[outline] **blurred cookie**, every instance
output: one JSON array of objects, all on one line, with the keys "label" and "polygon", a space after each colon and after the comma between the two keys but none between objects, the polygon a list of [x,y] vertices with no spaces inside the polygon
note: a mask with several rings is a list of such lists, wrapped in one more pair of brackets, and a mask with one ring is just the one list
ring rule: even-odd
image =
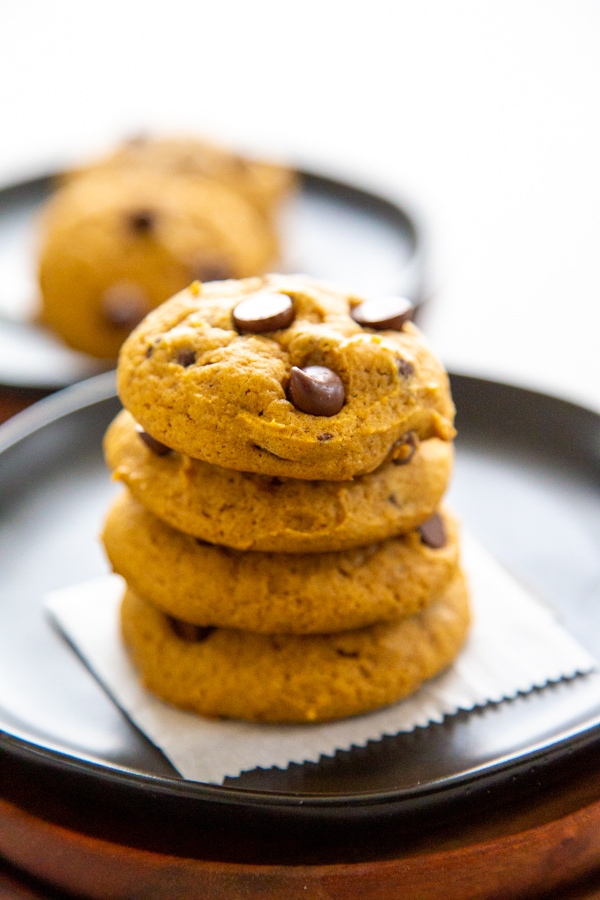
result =
[{"label": "blurred cookie", "polygon": [[281,201],[291,195],[296,187],[297,175],[288,167],[234,152],[223,146],[191,136],[161,137],[141,136],[124,143],[113,152],[106,155],[87,166],[69,174],[66,178],[83,177],[105,170],[133,169],[189,177],[207,178],[224,184],[243,196],[265,215],[272,215]]},{"label": "blurred cookie", "polygon": [[150,435],[170,448],[221,467],[276,476],[315,480],[346,480],[372,471],[391,455],[406,454],[409,440],[452,439],[454,411],[447,374],[418,328],[410,321],[411,307],[399,297],[370,302],[304,276],[269,275],[257,278],[192,285],[149,314],[127,339],[118,358],[118,390],[123,404]]},{"label": "blurred cookie", "polygon": [[209,542],[244,550],[279,551],[294,553],[340,550],[375,542],[411,529],[430,516],[437,507],[449,481],[453,459],[453,443],[435,438],[410,443],[403,457],[387,461],[372,473],[347,481],[310,481],[275,477],[224,469],[167,449],[138,428],[130,413],[123,409],[109,426],[104,441],[105,456],[114,478],[123,481],[145,507],[173,527]]},{"label": "blurred cookie", "polygon": [[257,632],[322,633],[362,627],[380,621],[391,621],[419,611],[439,595],[458,570],[458,523],[446,512],[427,520],[428,524],[387,541],[350,550],[324,553],[294,554],[239,551],[203,542],[170,527],[148,511],[125,489],[111,505],[101,538],[113,569],[136,592],[167,613],[197,625],[227,627]]},{"label": "blurred cookie", "polygon": [[39,253],[40,319],[72,347],[98,357],[115,358],[125,337],[147,312],[195,280],[240,277],[262,273],[272,267],[278,255],[278,241],[273,224],[242,196],[224,184],[201,178],[191,180],[155,172],[138,171],[122,167],[71,180],[50,199],[42,215]]},{"label": "blurred cookie", "polygon": [[378,624],[367,628],[327,635],[266,635],[228,629],[196,628],[174,620],[128,589],[122,603],[122,629],[125,642],[148,688],[164,700],[203,715],[269,722],[319,722],[362,713],[390,704],[413,693],[420,685],[448,666],[462,647],[469,624],[469,605],[464,578],[459,572],[440,599],[420,613],[391,624]]}]

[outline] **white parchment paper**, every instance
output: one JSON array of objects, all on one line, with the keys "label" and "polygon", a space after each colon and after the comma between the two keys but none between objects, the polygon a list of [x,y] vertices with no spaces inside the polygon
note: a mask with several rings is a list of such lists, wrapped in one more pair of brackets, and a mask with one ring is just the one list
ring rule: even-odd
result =
[{"label": "white parchment paper", "polygon": [[122,644],[119,627],[119,606],[125,583],[115,574],[50,593],[44,600],[48,613],[121,709],[164,754],[185,779],[220,784],[224,779],[258,767],[285,767],[292,762],[317,761],[321,757],[375,740],[443,720],[446,715],[511,698],[546,684],[592,671],[598,665],[592,656],[562,628],[552,611],[516,582],[470,534],[462,534],[462,558],[472,594],[473,622],[468,642],[451,668],[421,688],[417,693],[392,707],[332,723],[303,725],[270,725],[208,719],[171,707],[150,694],[142,686]]}]

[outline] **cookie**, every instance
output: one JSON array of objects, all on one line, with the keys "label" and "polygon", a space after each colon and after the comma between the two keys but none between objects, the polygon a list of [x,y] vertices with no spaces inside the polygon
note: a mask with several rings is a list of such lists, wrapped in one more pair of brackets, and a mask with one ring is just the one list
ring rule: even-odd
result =
[{"label": "cookie", "polygon": [[179,176],[207,178],[224,184],[244,197],[266,216],[273,215],[281,201],[289,197],[296,189],[297,175],[288,167],[234,152],[224,146],[192,136],[145,137],[141,136],[124,143],[111,153],[68,175],[67,178],[82,177],[105,170],[134,169]]},{"label": "cookie", "polygon": [[[113,570],[124,578],[132,589],[165,612],[196,625],[226,627],[258,632],[320,633],[357,628],[380,621],[390,621],[419,611],[439,595],[454,575],[458,565],[458,525],[447,511],[440,515],[442,540],[430,540],[430,532],[416,529],[396,538],[352,550],[307,554],[291,554],[238,551],[202,542],[174,529],[146,510],[126,489],[112,502],[101,537]],[[435,521],[430,519],[429,530]]]},{"label": "cookie", "polygon": [[155,173],[145,173],[123,168],[105,171],[70,181],[50,199],[41,218],[39,256],[40,320],[73,348],[98,357],[115,359],[126,335],[149,311],[196,279],[236,278],[262,273],[271,268],[278,256],[278,241],[274,226],[243,197],[226,185],[201,178],[192,180]]},{"label": "cookie", "polygon": [[345,549],[375,542],[411,529],[430,516],[437,507],[449,481],[453,459],[453,443],[435,438],[415,442],[406,458],[384,463],[374,472],[349,481],[308,481],[273,477],[224,469],[163,448],[139,429],[131,415],[123,409],[109,426],[104,441],[105,456],[114,478],[123,481],[145,507],[173,527],[209,542],[244,550],[279,551],[290,553],[320,552]]},{"label": "cookie", "polygon": [[128,589],[123,600],[121,615],[123,638],[147,688],[168,702],[206,716],[269,722],[320,722],[367,712],[393,703],[413,693],[423,683],[447,667],[457,655],[465,639],[470,615],[466,586],[460,571],[445,591],[443,597],[418,614],[396,622],[328,635],[264,635],[229,629],[197,629],[177,622]]},{"label": "cookie", "polygon": [[372,471],[388,458],[407,456],[411,440],[452,439],[454,411],[447,374],[420,331],[410,320],[410,306],[398,297],[369,302],[304,276],[268,276],[191,286],[151,312],[126,340],[119,357],[117,376],[119,397],[147,433],[170,448],[221,467],[276,476],[313,480],[347,480]]}]

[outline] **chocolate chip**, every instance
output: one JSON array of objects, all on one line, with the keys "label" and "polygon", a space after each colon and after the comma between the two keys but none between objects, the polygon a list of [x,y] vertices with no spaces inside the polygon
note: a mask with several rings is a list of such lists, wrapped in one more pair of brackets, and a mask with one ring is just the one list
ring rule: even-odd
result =
[{"label": "chocolate chip", "polygon": [[418,529],[423,544],[433,549],[439,549],[445,546],[446,542],[446,533],[443,519],[438,513],[434,513],[431,517],[421,524]]},{"label": "chocolate chip", "polygon": [[150,450],[157,456],[165,456],[172,452],[171,448],[156,439],[146,432],[141,425],[136,424],[136,432],[139,437]]},{"label": "chocolate chip", "polygon": [[360,326],[381,330],[401,330],[405,322],[412,318],[414,310],[413,304],[406,298],[399,296],[387,296],[364,301],[351,310],[351,316]]},{"label": "chocolate chip", "polygon": [[100,308],[105,318],[111,325],[130,330],[138,324],[150,310],[151,305],[145,290],[135,283],[122,281],[114,284],[105,290],[100,299]]},{"label": "chocolate chip", "polygon": [[188,349],[182,349],[177,352],[176,358],[176,363],[186,368],[194,364],[196,360],[196,354],[194,350]]},{"label": "chocolate chip", "polygon": [[325,442],[333,439],[334,435],[332,433],[324,432],[326,433],[322,433],[317,436],[317,440],[320,441]]},{"label": "chocolate chip", "polygon": [[156,215],[152,210],[146,209],[140,209],[129,213],[128,218],[128,226],[131,231],[137,234],[149,234],[154,228],[156,220]]},{"label": "chocolate chip", "polygon": [[240,302],[233,310],[233,321],[239,332],[261,333],[273,331],[288,327],[294,319],[294,309],[292,300],[288,295],[275,291],[264,290],[257,293]]},{"label": "chocolate chip", "polygon": [[193,279],[205,282],[224,280],[232,278],[234,274],[232,264],[221,253],[215,252],[204,251],[196,255],[190,267],[191,274]]},{"label": "chocolate chip", "polygon": [[414,368],[413,364],[402,358],[397,358],[397,371],[402,377],[407,378],[414,374]]},{"label": "chocolate chip", "polygon": [[409,463],[414,455],[417,445],[417,437],[413,431],[407,433],[394,444],[392,448],[391,455],[392,462],[396,465],[405,465]]},{"label": "chocolate chip", "polygon": [[303,369],[294,366],[291,370],[287,393],[289,401],[299,410],[313,416],[332,416],[339,412],[345,402],[345,393],[343,383],[337,374],[327,367],[319,366],[309,366]]},{"label": "chocolate chip", "polygon": [[201,642],[207,639],[211,633],[216,629],[212,626],[207,626],[203,627],[186,622],[171,616],[168,616],[169,622],[176,636],[187,642]]}]

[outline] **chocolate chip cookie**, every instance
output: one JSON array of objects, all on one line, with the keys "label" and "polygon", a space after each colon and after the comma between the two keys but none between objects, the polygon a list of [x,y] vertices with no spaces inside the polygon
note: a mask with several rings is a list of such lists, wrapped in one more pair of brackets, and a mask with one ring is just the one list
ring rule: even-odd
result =
[{"label": "chocolate chip cookie", "polygon": [[[390,621],[419,611],[441,594],[458,567],[458,529],[455,521],[447,512],[435,514],[421,526],[393,539],[349,550],[306,554],[294,554],[239,551],[204,542],[174,529],[146,510],[126,489],[112,502],[101,538],[114,571],[121,575],[132,589],[165,612],[197,625],[236,628],[255,632],[324,633],[361,627],[380,621]],[[432,539],[434,527],[439,527],[439,537]]]},{"label": "chocolate chip cookie", "polygon": [[139,136],[124,143],[113,151],[68,175],[67,179],[109,170],[132,169],[178,176],[207,178],[225,185],[244,197],[265,215],[270,216],[276,211],[279,203],[295,191],[297,176],[289,167],[238,153],[218,144],[193,136]]},{"label": "chocolate chip cookie", "polygon": [[40,225],[39,278],[41,301],[40,320],[73,348],[98,357],[115,359],[126,335],[152,309],[195,280],[236,278],[265,272],[274,265],[280,251],[275,224],[233,188],[208,178],[192,178],[121,167],[71,179],[47,203]]},{"label": "chocolate chip cookie", "polygon": [[448,484],[453,462],[453,443],[435,438],[408,441],[404,454],[384,463],[372,473],[347,481],[310,481],[269,476],[224,469],[170,450],[143,431],[128,412],[123,409],[110,425],[104,440],[105,456],[114,478],[123,481],[146,508],[175,528],[209,542],[244,550],[279,551],[290,553],[320,552],[345,549],[375,542],[414,528],[434,512]]},{"label": "chocolate chip cookie", "polygon": [[319,722],[362,713],[393,703],[408,695],[451,663],[464,642],[469,622],[469,606],[465,581],[459,571],[440,599],[415,616],[362,629],[323,635],[267,635],[229,629],[199,628],[173,619],[128,589],[122,605],[122,627],[125,643],[147,687],[164,700],[206,716],[225,717],[263,722]]},{"label": "chocolate chip cookie", "polygon": [[314,480],[347,480],[373,471],[386,460],[410,456],[412,442],[437,438],[450,442],[454,436],[454,411],[447,374],[418,328],[411,321],[411,305],[398,297],[366,298],[354,296],[305,276],[268,275],[260,277],[192,285],[149,314],[127,339],[119,357],[117,380],[121,401],[150,436],[166,447],[221,467],[281,477]]}]

